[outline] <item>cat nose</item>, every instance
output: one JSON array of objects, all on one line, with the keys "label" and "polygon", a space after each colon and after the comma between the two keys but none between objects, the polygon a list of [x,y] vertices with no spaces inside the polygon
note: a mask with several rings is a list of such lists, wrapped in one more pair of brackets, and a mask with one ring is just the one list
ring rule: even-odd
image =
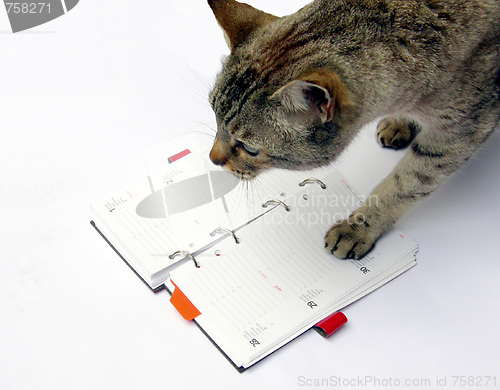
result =
[{"label": "cat nose", "polygon": [[214,145],[211,150],[209,156],[212,162],[216,165],[221,166],[225,165],[227,160],[227,156],[225,153],[221,153],[221,151]]}]

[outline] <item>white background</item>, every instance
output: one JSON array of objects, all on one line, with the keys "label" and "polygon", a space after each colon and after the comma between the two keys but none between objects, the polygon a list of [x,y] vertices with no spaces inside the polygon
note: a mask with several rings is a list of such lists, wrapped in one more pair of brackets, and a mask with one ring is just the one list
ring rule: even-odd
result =
[{"label": "white background", "polygon": [[[419,244],[418,266],[369,296],[345,309],[349,323],[328,340],[310,331],[243,374],[238,374],[193,324],[183,320],[171,306],[167,292],[155,294],[145,287],[89,225],[89,204],[130,183],[130,163],[138,155],[201,122],[213,127],[216,123],[205,97],[220,66],[221,55],[228,53],[221,32],[204,0],[160,1],[112,1],[82,0],[70,13],[24,33],[11,34],[6,12],[0,8],[0,385],[4,389],[154,389],[222,388],[251,389],[341,388],[335,377],[357,384],[358,378],[375,381],[379,386],[430,379],[431,388],[437,387],[437,377],[451,389],[457,376],[496,376],[500,387],[499,287],[500,267],[498,251],[500,140],[495,134],[477,157],[438,191],[410,211],[397,225]],[[365,194],[389,171],[403,154],[377,147],[371,125],[337,164],[359,190]],[[306,0],[253,1],[253,5],[281,16],[304,6]],[[358,388],[372,388],[370,383],[360,382]]]}]

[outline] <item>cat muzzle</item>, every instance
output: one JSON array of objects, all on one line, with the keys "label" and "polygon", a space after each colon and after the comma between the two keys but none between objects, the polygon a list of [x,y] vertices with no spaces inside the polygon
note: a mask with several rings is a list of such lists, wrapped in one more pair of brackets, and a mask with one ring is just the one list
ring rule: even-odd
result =
[{"label": "cat muzzle", "polygon": [[227,153],[223,153],[214,145],[211,150],[209,154],[210,159],[212,163],[218,166],[224,166],[227,162]]}]

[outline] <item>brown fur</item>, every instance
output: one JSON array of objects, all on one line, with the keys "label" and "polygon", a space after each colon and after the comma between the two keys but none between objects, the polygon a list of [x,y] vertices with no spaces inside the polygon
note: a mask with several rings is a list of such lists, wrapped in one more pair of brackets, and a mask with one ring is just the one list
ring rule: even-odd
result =
[{"label": "brown fur", "polygon": [[379,237],[419,198],[429,195],[447,177],[472,156],[493,131],[500,118],[500,3],[496,0],[317,0],[291,15],[279,18],[233,0],[209,0],[210,5],[229,42],[231,54],[225,61],[209,98],[217,119],[218,131],[210,156],[215,164],[222,165],[243,179],[251,179],[267,168],[306,169],[329,164],[337,158],[365,124],[382,117],[387,117],[378,125],[377,138],[383,146],[395,148],[409,147],[406,155],[394,170],[371,194],[379,199],[377,204],[363,205],[347,220],[332,227],[325,237],[326,249],[341,258],[359,258],[369,251]]}]

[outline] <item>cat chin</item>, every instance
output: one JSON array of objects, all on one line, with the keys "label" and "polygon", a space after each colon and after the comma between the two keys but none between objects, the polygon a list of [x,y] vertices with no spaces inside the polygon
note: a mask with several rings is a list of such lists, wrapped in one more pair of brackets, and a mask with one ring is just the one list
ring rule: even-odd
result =
[{"label": "cat chin", "polygon": [[262,164],[262,166],[247,166],[246,169],[240,169],[239,170],[237,166],[233,166],[231,161],[225,163],[222,167],[225,171],[227,171],[231,173],[240,179],[248,181],[255,179],[260,173],[272,167],[266,164]]},{"label": "cat chin", "polygon": [[231,173],[232,173],[240,179],[242,180],[249,181],[254,179],[258,176],[259,172],[247,172],[235,171],[231,171]]},{"label": "cat chin", "polygon": [[237,177],[242,180],[249,181],[254,179],[257,177],[261,170],[253,171],[242,171],[229,167],[225,165],[223,168]]},{"label": "cat chin", "polygon": [[257,176],[258,175],[253,175],[243,174],[245,175],[236,174],[236,175],[240,180],[245,181],[250,181],[254,180]]}]

